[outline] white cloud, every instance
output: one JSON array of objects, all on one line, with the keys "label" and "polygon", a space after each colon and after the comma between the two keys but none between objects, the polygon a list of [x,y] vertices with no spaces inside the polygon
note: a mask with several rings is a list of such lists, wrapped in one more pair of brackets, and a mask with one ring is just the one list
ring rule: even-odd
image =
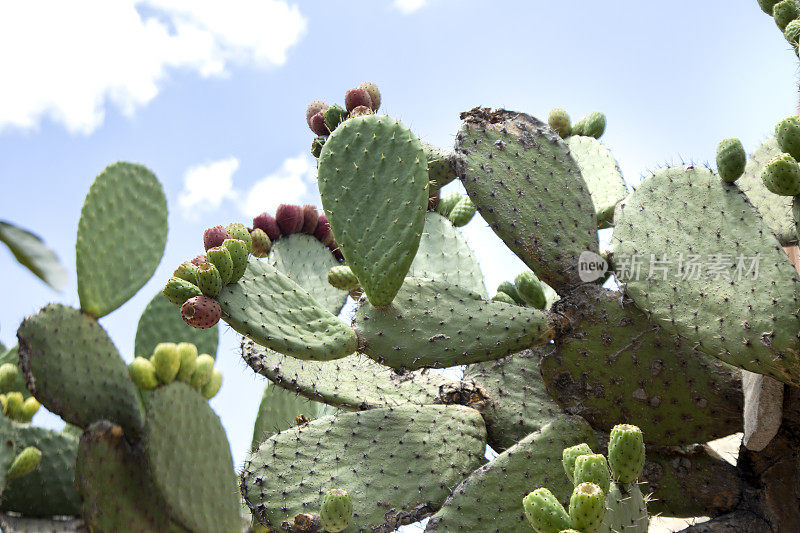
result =
[{"label": "white cloud", "polygon": [[241,210],[247,217],[253,217],[265,211],[273,213],[280,203],[302,203],[311,192],[316,193],[317,172],[315,159],[306,154],[301,154],[296,157],[286,159],[280,169],[256,182],[244,196],[240,205]]},{"label": "white cloud", "polygon": [[5,82],[0,85],[0,130],[10,127],[34,129],[44,117],[62,124],[71,132],[89,134],[103,123],[106,105],[114,105],[127,115],[154,99],[170,69],[190,70],[203,77],[224,76],[231,65],[265,67],[285,64],[287,51],[306,33],[306,21],[297,7],[286,0],[130,0],[82,0],[71,2],[60,0],[27,0],[23,2],[0,2],[0,66]]},{"label": "white cloud", "polygon": [[238,198],[233,186],[233,175],[238,169],[240,164],[237,158],[230,157],[212,163],[190,167],[184,174],[184,187],[179,195],[178,202],[185,216],[193,218],[202,211],[207,211],[219,208],[223,200]]},{"label": "white cloud", "polygon": [[429,2],[429,0],[394,0],[393,4],[395,8],[399,10],[405,14],[409,14],[418,10],[426,6]]}]

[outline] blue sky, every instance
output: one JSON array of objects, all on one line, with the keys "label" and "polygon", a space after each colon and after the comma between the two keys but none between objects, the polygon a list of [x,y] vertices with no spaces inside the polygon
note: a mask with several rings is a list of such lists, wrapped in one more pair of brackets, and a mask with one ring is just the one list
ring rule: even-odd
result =
[{"label": "blue sky", "polygon": [[[241,0],[213,3],[185,0],[102,1],[34,2],[0,4],[0,217],[32,229],[50,243],[71,273],[71,284],[58,294],[16,265],[10,254],[0,250],[4,306],[0,307],[0,341],[13,345],[18,322],[52,300],[77,305],[74,243],[81,203],[93,179],[106,165],[121,159],[146,164],[162,180],[168,199],[170,233],[165,256],[153,280],[133,299],[101,322],[129,360],[138,316],[178,263],[201,252],[203,228],[249,218],[282,202],[319,204],[304,112],[309,100],[341,102],[345,91],[368,79],[377,83],[383,94],[383,112],[399,118],[427,141],[451,149],[461,112],[477,105],[510,108],[543,117],[554,106],[562,106],[575,118],[599,109],[609,117],[604,141],[619,161],[628,184],[636,184],[642,171],[664,162],[713,161],[717,142],[724,137],[740,136],[748,152],[754,150],[780,119],[795,112],[797,101],[797,60],[770,18],[751,0],[678,0],[671,2],[505,1],[483,2],[470,0],[320,1]],[[218,359],[226,380],[213,405],[224,421],[238,464],[247,450],[263,381],[240,362],[236,333],[225,330]],[[490,289],[522,270],[521,263],[503,249],[478,217],[464,231],[481,261]],[[39,414],[36,423],[58,425],[55,417]]]}]

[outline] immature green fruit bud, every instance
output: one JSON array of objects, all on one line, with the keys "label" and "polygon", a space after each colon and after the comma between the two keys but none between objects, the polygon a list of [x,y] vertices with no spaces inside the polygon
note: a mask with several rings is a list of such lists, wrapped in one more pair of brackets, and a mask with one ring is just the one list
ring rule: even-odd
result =
[{"label": "immature green fruit bud", "polygon": [[457,204],[453,208],[448,218],[449,218],[455,227],[460,227],[464,226],[471,221],[476,211],[476,205],[469,199],[471,198],[465,196],[460,198]]},{"label": "immature green fruit bud", "polygon": [[131,381],[141,390],[151,390],[157,387],[158,383],[155,367],[151,361],[142,357],[136,357],[128,366],[128,370]]},{"label": "immature green fruit bud", "polygon": [[546,299],[542,285],[540,281],[532,271],[526,271],[519,274],[515,280],[515,287],[520,297],[529,305],[537,309],[544,309],[546,306]]},{"label": "immature green fruit bud", "polygon": [[197,282],[197,265],[187,261],[181,264],[173,273],[173,277],[181,279],[186,281],[196,286]]},{"label": "immature green fruit bud", "polygon": [[342,122],[348,119],[348,111],[335,104],[324,112],[324,116],[325,124],[332,133]]},{"label": "immature green fruit bud", "polygon": [[253,254],[255,257],[262,258],[267,256],[271,248],[271,241],[266,232],[256,227],[251,233],[253,244]]},{"label": "immature green fruit bud", "polygon": [[14,420],[18,420],[21,416],[23,403],[24,402],[22,393],[18,392],[10,392],[6,394],[6,400],[4,412],[8,417]]},{"label": "immature green fruit bud", "polygon": [[7,395],[5,394],[0,394],[0,405],[2,408],[3,413],[5,413],[7,402]]},{"label": "immature green fruit bud", "polygon": [[572,125],[572,136],[583,136],[588,135],[585,133],[586,123],[586,116]]},{"label": "immature green fruit bud", "polygon": [[175,379],[180,381],[189,382],[196,368],[198,353],[197,347],[193,343],[184,342],[177,345],[180,358],[180,364],[178,372]]},{"label": "immature green fruit bud", "polygon": [[[252,239],[249,231],[247,227],[240,223],[230,223],[226,228],[232,239],[236,239],[240,240],[244,242],[246,246],[248,254],[252,252]],[[224,246],[224,240],[223,243]]]},{"label": "immature green fruit bud", "polygon": [[452,193],[440,198],[440,200],[435,209],[435,211],[445,217],[449,217],[452,211],[461,199],[463,197],[458,193]]},{"label": "immature green fruit bud", "polygon": [[763,182],[767,189],[775,194],[783,196],[794,196],[800,194],[800,166],[794,158],[786,152],[771,159],[764,168],[761,175]]},{"label": "immature green fruit bud", "polygon": [[360,287],[359,282],[357,278],[349,266],[334,266],[329,270],[327,278],[330,285],[338,289],[350,292],[356,290]]},{"label": "immature green fruit bud", "polygon": [[511,296],[503,292],[498,292],[492,299],[492,301],[498,302],[515,305],[518,305]]},{"label": "immature green fruit bud", "polygon": [[311,153],[315,158],[319,158],[321,154],[321,151],[327,139],[327,136],[316,136],[312,141],[311,149]]},{"label": "immature green fruit bud", "polygon": [[228,239],[223,242],[223,247],[228,251],[232,261],[232,273],[229,283],[235,283],[239,281],[244,274],[248,263],[248,255],[247,246],[244,241],[237,239]]},{"label": "immature green fruit bud", "polygon": [[321,522],[324,530],[333,533],[337,533],[345,530],[349,525],[353,516],[353,507],[351,497],[347,491],[342,489],[335,488],[329,490],[323,497],[320,513]]},{"label": "immature green fruit bud", "polygon": [[555,108],[549,112],[548,122],[549,126],[563,139],[569,137],[572,132],[571,120],[566,111],[561,108]]},{"label": "immature green fruit bud", "polygon": [[219,271],[215,265],[211,263],[203,263],[198,268],[198,286],[203,295],[213,298],[217,296],[221,290],[223,285],[221,276]]},{"label": "immature green fruit bud", "polygon": [[640,477],[645,462],[645,448],[641,430],[635,425],[621,424],[614,427],[611,432],[608,447],[608,459],[614,479],[623,483],[631,483]]},{"label": "immature green fruit bud", "polygon": [[232,281],[234,267],[231,255],[227,248],[221,245],[219,246],[208,249],[206,254],[208,262],[214,265],[217,269],[220,275],[221,281],[223,286],[226,285]]},{"label": "immature green fruit bud", "polygon": [[539,533],[558,533],[563,530],[571,527],[569,516],[563,506],[547,488],[538,488],[523,498],[523,505],[525,516],[532,527]]},{"label": "immature green fruit bud", "polygon": [[602,524],[606,508],[606,493],[597,485],[593,483],[580,483],[574,490],[570,499],[569,510],[569,516],[572,527],[586,533],[593,533],[597,532]]},{"label": "immature green fruit bud", "polygon": [[25,422],[30,422],[34,416],[38,411],[41,405],[39,401],[35,397],[31,396],[24,400],[22,405],[21,412],[20,421]]},{"label": "immature green fruit bud", "polygon": [[583,135],[593,137],[597,139],[601,138],[605,131],[606,127],[606,118],[604,114],[597,112],[592,112],[581,120],[584,124],[583,129]]},{"label": "immature green fruit bud", "polygon": [[574,467],[573,482],[576,486],[582,483],[590,482],[600,487],[604,494],[608,494],[611,481],[611,477],[606,458],[601,454],[587,454],[576,457]]},{"label": "immature green fruit bud", "polygon": [[774,7],[778,2],[780,0],[757,0],[760,7],[766,14],[772,16]]},{"label": "immature green fruit bud", "polygon": [[779,28],[783,32],[791,21],[800,18],[800,6],[796,0],[783,0],[774,5],[772,13],[774,19]]},{"label": "immature green fruit bud", "polygon": [[151,361],[155,369],[156,376],[161,383],[168,384],[174,380],[179,370],[181,361],[181,357],[178,350],[178,346],[174,343],[159,343],[156,347],[152,356]]},{"label": "immature green fruit bud", "polygon": [[593,452],[586,442],[563,449],[562,455],[562,463],[568,478],[574,485],[574,471],[577,458],[582,455],[593,454]]},{"label": "immature green fruit bud", "polygon": [[794,46],[796,46],[800,40],[800,20],[795,19],[790,22],[786,27],[784,31],[784,35],[787,41]]},{"label": "immature green fruit bud", "polygon": [[11,390],[19,374],[19,370],[16,364],[10,363],[6,363],[0,366],[0,393],[5,393]]},{"label": "immature green fruit bud", "polygon": [[796,160],[800,159],[800,117],[795,116],[791,116],[778,123],[775,128],[775,135],[779,146],[782,151],[789,154]]},{"label": "immature green fruit bud", "polygon": [[209,354],[200,354],[196,361],[196,368],[191,378],[190,383],[195,388],[200,389],[208,383],[212,375],[213,371],[214,360]]},{"label": "immature green fruit bud", "polygon": [[212,398],[217,394],[221,387],[223,378],[220,370],[214,368],[208,381],[201,389],[201,393],[208,401]]},{"label": "immature green fruit bud", "polygon": [[506,281],[499,284],[497,288],[497,293],[504,293],[511,297],[518,305],[524,306],[525,302],[518,293],[515,287],[511,282]]},{"label": "immature green fruit bud", "polygon": [[42,453],[37,447],[26,447],[16,456],[6,473],[7,479],[15,479],[26,475],[34,471],[39,465],[42,457]]},{"label": "immature green fruit bud", "polygon": [[721,141],[718,146],[716,158],[718,173],[723,180],[728,183],[733,183],[743,174],[746,164],[746,154],[742,145],[739,139],[732,138]]},{"label": "immature green fruit bud", "polygon": [[162,292],[167,299],[172,303],[179,306],[183,304],[187,300],[193,297],[203,295],[199,287],[188,281],[175,277],[171,277]]}]

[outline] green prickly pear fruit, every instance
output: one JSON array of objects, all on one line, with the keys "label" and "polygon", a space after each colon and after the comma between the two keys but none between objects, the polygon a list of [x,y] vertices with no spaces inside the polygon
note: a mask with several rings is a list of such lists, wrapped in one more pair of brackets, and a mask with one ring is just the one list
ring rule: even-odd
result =
[{"label": "green prickly pear fruit", "polygon": [[569,515],[572,527],[586,533],[596,533],[602,524],[606,508],[606,494],[597,484],[586,482],[576,486],[570,499],[569,510]]},{"label": "green prickly pear fruit", "polygon": [[590,482],[600,487],[604,494],[608,494],[610,486],[611,480],[610,472],[606,458],[601,454],[585,454],[576,457],[574,465],[573,476],[573,482],[576,486],[582,483]]},{"label": "green prickly pear fruit", "polygon": [[462,197],[459,193],[451,193],[446,196],[442,197],[436,207],[435,211],[445,217],[449,217],[453,209],[458,203]]},{"label": "green prickly pear fruit", "polygon": [[[233,271],[234,267],[232,258],[229,251],[224,245],[225,240],[219,246],[208,249],[206,254],[208,262],[214,265],[219,273],[222,285],[226,285],[232,281]],[[233,239],[225,239],[229,241]]]},{"label": "green prickly pear fruit", "polygon": [[311,118],[317,114],[325,111],[328,109],[328,105],[325,102],[318,100],[311,102],[308,106],[306,112],[306,118],[308,126],[311,128]]},{"label": "green prickly pear fruit", "polygon": [[180,368],[181,358],[178,347],[175,343],[159,343],[156,347],[152,356],[151,361],[155,369],[156,376],[161,383],[168,384],[174,380]]},{"label": "green prickly pear fruit", "polygon": [[205,254],[200,254],[191,260],[191,263],[196,266],[200,266],[202,264],[207,262],[207,259]]},{"label": "green prickly pear fruit", "polygon": [[217,267],[212,263],[208,262],[203,264],[198,267],[198,287],[203,295],[213,298],[217,296],[221,290],[223,285],[221,275]]},{"label": "green prickly pear fruit", "polygon": [[593,452],[587,443],[581,443],[564,449],[562,453],[562,463],[568,478],[574,485],[574,471],[577,458],[583,455],[593,454]]},{"label": "green prickly pear fruit", "polygon": [[763,182],[767,189],[775,194],[783,196],[794,196],[800,194],[800,166],[794,158],[787,153],[782,153],[770,160],[765,167],[761,175]]},{"label": "green prickly pear fruit", "polygon": [[563,139],[569,137],[572,132],[572,127],[570,117],[564,109],[560,108],[555,108],[550,111],[548,118],[548,125]]},{"label": "green prickly pear fruit", "polygon": [[31,446],[24,449],[16,456],[6,473],[7,479],[15,479],[26,475],[34,471],[40,464],[42,456],[42,452],[37,448]]},{"label": "green prickly pear fruit", "polygon": [[311,148],[311,152],[312,156],[318,159],[321,155],[321,151],[327,139],[328,135],[320,135],[315,137],[312,141]]},{"label": "green prickly pear fruit", "polygon": [[204,242],[204,248],[207,252],[211,248],[220,246],[225,239],[231,238],[231,237],[226,228],[220,225],[205,230],[203,238]]},{"label": "green prickly pear fruit", "polygon": [[41,405],[39,401],[34,397],[30,397],[25,399],[22,405],[20,416],[20,421],[25,422],[30,422],[35,415],[38,411]]},{"label": "green prickly pear fruit", "polygon": [[248,259],[248,252],[246,243],[244,241],[237,239],[228,239],[223,242],[223,248],[227,251],[232,262],[232,266],[231,277],[228,283],[235,283],[239,281],[244,274],[247,267]]},{"label": "green prickly pear fruit", "polygon": [[542,285],[540,281],[532,271],[526,271],[519,274],[515,280],[515,287],[520,297],[529,305],[537,309],[544,309],[546,306],[546,299]]},{"label": "green prickly pear fruit", "polygon": [[469,197],[464,196],[460,198],[457,204],[453,208],[448,218],[452,222],[454,226],[459,227],[465,226],[473,217],[476,211],[476,207]]},{"label": "green prickly pear fruit", "polygon": [[301,231],[304,222],[302,209],[299,205],[285,204],[280,204],[276,211],[275,219],[277,224],[281,231],[281,235],[290,235]]},{"label": "green prickly pear fruit", "polygon": [[247,227],[240,223],[230,223],[226,228],[232,239],[237,239],[243,241],[246,245],[248,254],[252,252],[252,239],[249,231]]},{"label": "green prickly pear fruit", "polygon": [[7,402],[7,395],[5,394],[0,394],[0,405],[2,408],[3,413],[5,413]]},{"label": "green prickly pear fruit", "polygon": [[313,236],[319,220],[319,214],[316,207],[313,205],[304,205],[302,209],[303,219],[303,224],[301,230],[304,233]]},{"label": "green prickly pear fruit", "polygon": [[572,136],[583,136],[588,135],[585,133],[586,121],[586,116],[572,125]]},{"label": "green prickly pear fruit", "polygon": [[266,233],[271,241],[277,240],[281,234],[280,230],[274,217],[268,213],[264,212],[257,216],[253,220],[253,228],[258,228]]},{"label": "green prickly pear fruit", "polygon": [[259,228],[254,228],[251,235],[253,246],[253,250],[252,252],[255,257],[262,258],[267,256],[271,248],[271,241],[268,235],[264,231]]},{"label": "green prickly pear fruit", "polygon": [[345,107],[348,113],[360,106],[364,106],[371,109],[373,105],[370,94],[366,89],[360,88],[355,88],[347,91],[345,95]]},{"label": "green prickly pear fruit", "polygon": [[181,307],[181,317],[187,324],[198,329],[205,329],[210,328],[217,324],[221,317],[221,308],[218,302],[212,298],[200,295],[191,298],[184,303]]},{"label": "green prickly pear fruit", "polygon": [[370,97],[371,103],[371,108],[373,112],[377,112],[380,107],[381,101],[381,95],[379,90],[376,84],[372,82],[364,82],[358,86],[360,87],[358,88],[366,90]]},{"label": "green prickly pear fruit", "polygon": [[360,286],[359,281],[349,266],[334,266],[329,270],[327,278],[330,285],[338,289],[350,292],[350,291],[357,290]]},{"label": "green prickly pear fruit", "polygon": [[10,363],[6,363],[0,366],[0,392],[5,393],[11,390],[19,374],[19,370],[16,364]]},{"label": "green prickly pear fruit", "polygon": [[766,14],[772,16],[774,7],[778,2],[780,0],[757,0],[760,7]]},{"label": "green prickly pear fruit", "polygon": [[505,293],[513,299],[516,304],[523,306],[526,305],[524,301],[518,293],[515,287],[511,282],[506,281],[499,284],[497,288],[497,293]]},{"label": "green prickly pear fruit", "polygon": [[515,305],[518,305],[511,296],[503,292],[498,292],[492,299],[492,301]]},{"label": "green prickly pear fruit", "polygon": [[10,392],[6,394],[6,401],[4,407],[4,413],[10,418],[15,420],[19,418],[21,414],[23,402],[24,402],[22,393],[18,392]]},{"label": "green prickly pear fruit", "polygon": [[645,462],[645,447],[641,430],[635,425],[621,424],[616,426],[611,430],[608,448],[608,460],[614,480],[623,483],[631,483],[640,477]]},{"label": "green prickly pear fruit", "polygon": [[524,513],[526,517],[533,529],[540,533],[558,533],[563,530],[571,527],[569,515],[563,506],[549,490],[545,488],[538,488],[524,497],[523,502]]},{"label": "green prickly pear fruit", "polygon": [[200,354],[196,361],[196,368],[190,380],[190,385],[198,389],[203,388],[210,380],[213,373],[214,358],[207,354]]},{"label": "green prickly pear fruit", "polygon": [[210,377],[207,383],[201,387],[201,393],[208,401],[212,398],[217,394],[221,387],[222,383],[222,373],[217,369],[213,369]]},{"label": "green prickly pear fruit", "polygon": [[739,139],[732,138],[721,141],[718,146],[716,158],[718,173],[723,180],[728,183],[733,183],[743,175],[746,164],[746,153]]},{"label": "green prickly pear fruit", "polygon": [[353,516],[353,508],[351,496],[346,490],[335,488],[327,491],[322,500],[320,515],[322,526],[325,531],[333,533],[337,533],[345,530],[349,526]]},{"label": "green prickly pear fruit", "polygon": [[800,20],[795,19],[790,22],[786,27],[784,31],[784,35],[787,41],[794,46],[796,46],[800,40]]},{"label": "green prickly pear fruit", "polygon": [[772,13],[774,19],[779,28],[783,32],[791,21],[800,18],[800,6],[796,0],[782,0],[774,5]]},{"label": "green prickly pear fruit", "polygon": [[174,379],[188,383],[196,369],[198,354],[197,348],[193,343],[183,342],[177,345],[178,351],[180,358],[180,364],[178,372]]},{"label": "green prickly pear fruit", "polygon": [[186,281],[196,286],[197,284],[197,266],[191,262],[184,262],[173,272],[173,277],[181,279]]},{"label": "green prickly pear fruit", "polygon": [[800,159],[800,117],[793,116],[785,119],[778,123],[775,128],[776,139],[781,150],[790,155],[796,160]]},{"label": "green prickly pear fruit", "polygon": [[195,285],[186,280],[171,276],[162,292],[169,301],[175,305],[181,305],[187,300],[191,298],[202,294],[201,290]]},{"label": "green prickly pear fruit", "polygon": [[335,104],[324,113],[324,121],[327,128],[331,133],[342,123],[348,119],[348,112],[339,106]]},{"label": "green prickly pear fruit", "polygon": [[313,133],[319,136],[325,136],[330,134],[330,130],[326,124],[325,117],[328,110],[324,112],[320,111],[311,117],[310,122],[310,128]]},{"label": "green prickly pear fruit", "polygon": [[141,390],[154,390],[158,385],[158,379],[154,365],[150,360],[143,357],[136,357],[128,366],[128,370],[131,381]]},{"label": "green prickly pear fruit", "polygon": [[606,118],[604,114],[597,112],[592,112],[583,119],[584,124],[583,129],[583,135],[593,137],[597,139],[600,139],[604,133],[606,128]]}]

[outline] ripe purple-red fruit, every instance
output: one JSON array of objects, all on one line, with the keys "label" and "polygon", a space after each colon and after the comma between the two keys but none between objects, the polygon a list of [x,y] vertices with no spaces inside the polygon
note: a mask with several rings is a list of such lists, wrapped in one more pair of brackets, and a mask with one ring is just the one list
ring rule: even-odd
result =
[{"label": "ripe purple-red fruit", "polygon": [[186,323],[194,328],[205,329],[212,327],[218,323],[221,317],[221,309],[220,305],[215,299],[205,296],[196,296],[187,300],[181,307],[181,316]]},{"label": "ripe purple-red fruit", "polygon": [[319,136],[329,135],[330,131],[325,123],[324,116],[324,112],[319,112],[311,117],[309,125],[312,132]]},{"label": "ripe purple-red fruit", "polygon": [[345,107],[348,112],[353,111],[356,107],[363,106],[372,109],[372,101],[369,93],[366,89],[360,88],[352,89],[346,92],[345,99]]},{"label": "ripe purple-red fruit", "polygon": [[191,263],[195,265],[195,266],[199,266],[207,262],[207,256],[202,254],[195,257],[195,258],[191,260]]},{"label": "ripe purple-red fruit", "polygon": [[304,205],[303,208],[303,221],[302,232],[310,235],[314,235],[317,225],[319,217],[318,211],[315,206],[311,205]]},{"label": "ripe purple-red fruit", "polygon": [[358,87],[365,90],[369,93],[371,100],[372,104],[371,109],[376,112],[379,108],[381,103],[381,97],[380,92],[376,84],[372,82],[364,82]]},{"label": "ripe purple-red fruit", "polygon": [[319,100],[315,100],[310,103],[307,108],[306,115],[307,124],[311,127],[311,118],[318,113],[323,112],[327,110],[329,106],[324,102]]},{"label": "ripe purple-red fruit", "polygon": [[204,235],[204,244],[205,250],[222,245],[225,239],[230,239],[231,237],[226,228],[220,225],[205,230]]},{"label": "ripe purple-red fruit", "polygon": [[304,220],[303,215],[303,211],[301,207],[297,205],[282,204],[277,207],[275,218],[282,235],[290,235],[299,232],[303,227]]},{"label": "ripe purple-red fruit", "polygon": [[265,212],[253,218],[253,228],[258,228],[265,232],[272,242],[280,237],[281,233],[274,217]]},{"label": "ripe purple-red fruit", "polygon": [[317,225],[313,236],[323,244],[327,246],[333,242],[333,236],[331,232],[329,223],[325,214],[321,214],[318,219]]}]

